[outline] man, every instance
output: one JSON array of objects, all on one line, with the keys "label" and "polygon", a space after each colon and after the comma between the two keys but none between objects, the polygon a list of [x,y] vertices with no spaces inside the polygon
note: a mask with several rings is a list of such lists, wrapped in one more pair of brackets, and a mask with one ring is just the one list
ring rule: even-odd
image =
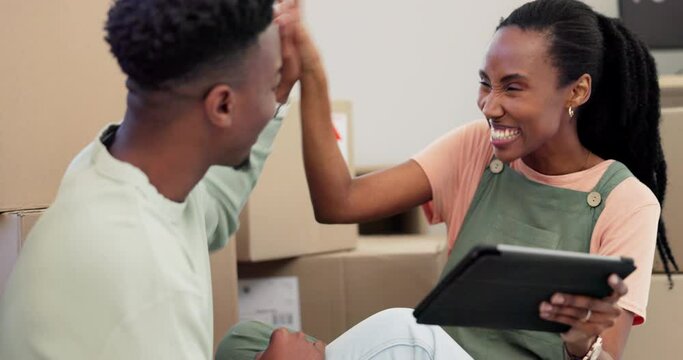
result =
[{"label": "man", "polygon": [[[109,127],[74,159],[64,176],[56,200],[32,231],[0,303],[0,359],[211,359],[213,350],[212,303],[208,249],[220,248],[237,229],[239,213],[256,181],[281,122],[280,115],[271,120],[278,104],[285,101],[300,72],[291,42],[285,36],[281,52],[279,28],[273,24],[273,0],[118,0],[112,4],[106,25],[106,39],[128,81],[127,109],[122,124]],[[304,344],[310,353],[321,354],[322,344],[312,345],[290,333],[281,335],[287,346]]]}]

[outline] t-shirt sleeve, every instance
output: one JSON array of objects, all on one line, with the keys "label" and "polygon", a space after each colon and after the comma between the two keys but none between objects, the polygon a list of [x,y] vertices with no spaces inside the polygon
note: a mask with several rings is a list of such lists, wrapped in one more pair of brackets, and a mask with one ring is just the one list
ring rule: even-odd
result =
[{"label": "t-shirt sleeve", "polygon": [[634,326],[645,322],[653,262],[655,253],[658,223],[660,215],[660,206],[654,194],[643,184],[635,178],[628,178],[612,190],[606,201],[606,205],[596,225],[595,230],[599,235],[598,249],[591,249],[601,255],[614,256],[621,256],[633,258],[637,269],[624,280],[628,288],[628,292],[617,304],[624,309],[634,313]]},{"label": "t-shirt sleeve", "polygon": [[448,221],[452,215],[454,199],[461,196],[461,185],[466,181],[471,181],[470,176],[474,173],[481,173],[492,152],[491,147],[488,143],[488,128],[485,121],[475,121],[457,128],[442,136],[412,158],[420,165],[429,180],[432,190],[432,200],[423,206],[425,213],[432,224]]},{"label": "t-shirt sleeve", "polygon": [[203,197],[205,212],[206,224],[210,250],[215,250],[222,247],[230,236],[236,232],[239,226],[239,215],[256,183],[261,173],[267,158],[271,153],[274,140],[282,122],[282,117],[278,116],[269,122],[260,135],[256,143],[252,148],[248,166],[239,170],[230,167],[220,166],[215,166],[210,169],[202,180],[201,185],[209,195]]}]

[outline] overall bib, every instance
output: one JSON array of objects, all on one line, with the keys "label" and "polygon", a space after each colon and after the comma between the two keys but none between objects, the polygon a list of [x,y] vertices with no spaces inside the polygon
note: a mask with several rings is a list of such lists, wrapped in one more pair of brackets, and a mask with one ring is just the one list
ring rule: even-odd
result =
[{"label": "overall bib", "polygon": [[[619,183],[632,175],[624,165],[618,162],[611,164],[593,190],[588,193],[541,184],[528,179],[494,157],[484,173],[450,255],[442,277],[464,257],[473,246],[480,244],[505,244],[588,253],[594,226],[604,207],[604,200]],[[444,330],[452,337],[476,360],[499,359],[564,359],[564,346],[559,334],[518,330],[498,330],[467,327],[453,327],[443,326]]]}]

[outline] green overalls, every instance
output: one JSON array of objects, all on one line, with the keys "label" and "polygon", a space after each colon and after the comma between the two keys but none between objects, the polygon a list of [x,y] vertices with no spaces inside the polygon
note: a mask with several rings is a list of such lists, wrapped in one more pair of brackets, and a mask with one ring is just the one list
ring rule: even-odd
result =
[{"label": "green overalls", "polygon": [[[604,207],[604,200],[619,183],[633,174],[622,164],[617,161],[610,165],[593,191],[588,193],[555,187],[534,182],[513,170],[499,160],[493,159],[484,173],[464,221],[442,276],[452,269],[475,244],[506,244],[582,252],[589,252],[592,233],[597,220]],[[564,359],[564,347],[559,334],[516,330],[498,330],[458,327],[443,327],[475,360],[500,359]]]}]

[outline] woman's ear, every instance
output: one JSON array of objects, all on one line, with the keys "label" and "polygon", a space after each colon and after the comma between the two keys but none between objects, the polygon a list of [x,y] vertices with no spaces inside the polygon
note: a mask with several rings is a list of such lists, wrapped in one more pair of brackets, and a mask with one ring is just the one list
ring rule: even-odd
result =
[{"label": "woman's ear", "polygon": [[570,92],[567,106],[576,109],[586,103],[590,99],[592,86],[592,77],[588,74],[583,74],[579,79],[575,81],[572,87]]}]

